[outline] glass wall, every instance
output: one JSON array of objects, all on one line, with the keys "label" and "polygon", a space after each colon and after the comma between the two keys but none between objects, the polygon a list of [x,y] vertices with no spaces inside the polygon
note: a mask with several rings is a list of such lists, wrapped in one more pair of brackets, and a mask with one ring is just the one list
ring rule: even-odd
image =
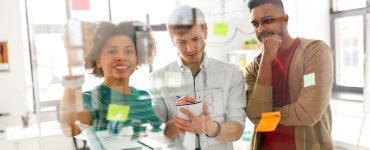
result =
[{"label": "glass wall", "polygon": [[[58,102],[62,96],[63,87],[61,85],[61,78],[65,75],[66,71],[67,58],[63,40],[63,36],[67,20],[72,19],[76,19],[84,21],[96,22],[103,21],[111,21],[116,23],[127,20],[136,20],[144,22],[150,21],[150,25],[164,26],[160,30],[153,28],[156,32],[154,35],[156,39],[166,39],[157,42],[159,48],[163,49],[166,52],[158,51],[159,57],[163,54],[167,57],[152,65],[156,68],[162,66],[177,56],[176,51],[173,51],[173,47],[166,31],[165,26],[169,13],[175,6],[176,1],[170,0],[163,0],[159,3],[148,0],[134,1],[127,3],[127,1],[117,0],[102,1],[100,0],[90,0],[78,2],[66,0],[57,0],[53,1],[43,0],[27,0],[28,7],[27,12],[29,15],[29,24],[31,31],[30,37],[34,46],[32,49],[36,59],[36,66],[34,69],[38,83],[38,100],[43,105],[43,102],[52,102],[55,106],[43,108],[47,110],[54,109]],[[93,76],[86,72],[85,77],[85,82],[83,88],[85,90],[91,89],[103,81]],[[141,79],[149,75],[149,66],[143,66],[134,74],[134,78]],[[136,85],[145,89],[147,88],[142,80],[133,80],[132,85]],[[162,8],[159,4],[166,3],[168,7]],[[48,106],[50,103],[44,104]]]}]

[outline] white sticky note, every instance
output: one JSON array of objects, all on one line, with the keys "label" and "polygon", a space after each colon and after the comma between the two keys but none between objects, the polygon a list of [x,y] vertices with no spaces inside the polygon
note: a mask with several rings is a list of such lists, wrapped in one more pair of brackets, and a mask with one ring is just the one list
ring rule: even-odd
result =
[{"label": "white sticky note", "polygon": [[309,87],[307,86],[315,85],[316,84],[315,79],[315,73],[309,73],[311,74],[304,75],[304,87]]},{"label": "white sticky note", "polygon": [[164,86],[167,87],[179,87],[181,86],[182,78],[181,72],[168,71],[164,73]]}]

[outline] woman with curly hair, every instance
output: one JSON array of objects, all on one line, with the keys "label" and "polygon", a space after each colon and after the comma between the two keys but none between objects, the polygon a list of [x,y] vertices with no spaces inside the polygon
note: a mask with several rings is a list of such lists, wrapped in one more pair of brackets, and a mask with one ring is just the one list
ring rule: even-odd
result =
[{"label": "woman with curly hair", "polygon": [[[62,100],[61,105],[61,121],[62,125],[69,127],[69,133],[66,135],[76,135],[80,131],[75,127],[74,122],[78,120],[83,123],[92,125],[96,131],[104,130],[108,130],[113,133],[119,133],[122,127],[129,126],[133,126],[134,133],[137,133],[144,128],[141,124],[148,123],[152,124],[154,130],[159,130],[160,122],[153,111],[150,97],[146,91],[140,90],[133,87],[129,86],[130,77],[138,67],[143,64],[150,63],[154,57],[156,49],[155,41],[151,34],[150,29],[146,24],[135,21],[122,22],[116,25],[109,22],[101,22],[93,38],[93,44],[92,48],[85,57],[84,66],[87,70],[91,70],[91,74],[100,78],[104,78],[103,83],[99,85],[92,90],[83,93],[83,109],[75,112],[69,113],[63,109],[72,103],[67,100]],[[107,118],[109,105],[114,105],[129,106],[129,111],[127,120],[114,120]]]}]

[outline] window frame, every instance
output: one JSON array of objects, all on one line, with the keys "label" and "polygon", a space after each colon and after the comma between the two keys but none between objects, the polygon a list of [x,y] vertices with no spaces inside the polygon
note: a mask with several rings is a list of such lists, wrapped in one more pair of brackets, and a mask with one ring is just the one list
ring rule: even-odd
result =
[{"label": "window frame", "polygon": [[[337,35],[336,31],[335,20],[339,18],[355,16],[362,16],[363,20],[363,41],[364,39],[363,47],[364,47],[363,51],[365,58],[363,59],[370,59],[364,54],[366,54],[366,50],[368,46],[367,42],[367,38],[368,38],[366,34],[368,32],[367,25],[368,24],[367,15],[370,14],[370,9],[369,5],[370,1],[368,0],[366,2],[366,7],[339,11],[335,11],[333,7],[335,7],[333,5],[335,0],[330,0],[330,30],[331,44],[332,48],[334,51],[334,75],[333,92],[347,92],[351,93],[362,94],[364,88],[362,87],[353,87],[338,85],[336,76],[338,69],[337,71],[336,65],[338,60],[337,60],[335,51],[336,49],[336,35]],[[365,67],[365,60],[364,62],[364,69]]]}]

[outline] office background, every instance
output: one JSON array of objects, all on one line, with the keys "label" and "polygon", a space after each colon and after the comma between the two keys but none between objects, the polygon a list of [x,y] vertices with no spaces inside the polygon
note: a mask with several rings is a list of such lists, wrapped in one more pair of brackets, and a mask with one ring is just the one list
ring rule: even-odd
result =
[{"label": "office background", "polygon": [[[0,41],[7,41],[9,67],[8,71],[0,71],[0,113],[10,114],[0,118],[0,128],[12,127],[21,125],[20,116],[30,111],[33,124],[43,122],[56,120],[56,111],[63,89],[60,84],[60,79],[63,73],[63,66],[66,62],[61,36],[64,31],[64,25],[68,19],[75,18],[90,21],[110,20],[116,23],[125,20],[138,20],[151,23],[158,43],[158,53],[157,58],[153,65],[153,69],[158,68],[173,60],[178,55],[171,43],[164,25],[167,21],[169,12],[180,4],[187,4],[201,8],[205,13],[210,32],[207,42],[207,54],[215,58],[227,61],[229,52],[242,49],[244,41],[254,38],[253,30],[250,24],[250,15],[245,0],[139,0],[135,1],[113,0],[81,0],[89,2],[89,8],[71,8],[73,0],[0,0]],[[369,33],[368,29],[370,17],[367,11],[370,7],[366,0],[312,0],[308,1],[290,0],[283,0],[286,11],[290,18],[288,28],[293,36],[318,39],[322,40],[333,48],[335,52],[335,80],[332,103],[333,111],[333,138],[337,146],[346,149],[361,148],[370,149],[369,137],[370,133],[370,128],[369,116],[366,116],[365,110],[370,110],[370,104],[364,102],[369,99],[364,96],[369,91],[366,87],[369,83],[369,75],[364,75],[370,66],[366,64],[369,57]],[[146,89],[146,80],[136,80],[148,75],[150,66],[143,66],[135,74],[132,80],[132,85]],[[39,149],[46,149],[53,146],[52,142],[59,141],[45,142],[42,137],[30,142]],[[0,146],[4,146],[10,149],[22,149],[22,144],[14,145],[14,141],[7,142],[3,133],[0,139]],[[102,81],[86,75],[86,81],[83,88],[87,91]],[[215,23],[222,23],[227,24],[227,33],[222,35],[214,33]]]}]

